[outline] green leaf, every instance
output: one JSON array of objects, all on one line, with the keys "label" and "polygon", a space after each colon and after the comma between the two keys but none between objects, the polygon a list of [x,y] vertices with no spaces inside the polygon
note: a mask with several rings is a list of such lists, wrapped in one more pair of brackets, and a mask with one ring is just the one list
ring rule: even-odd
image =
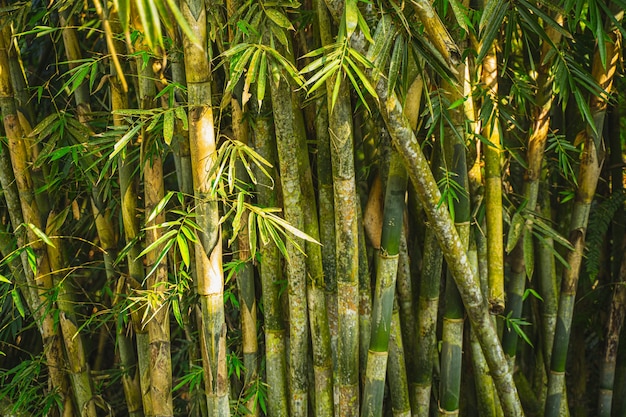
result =
[{"label": "green leaf", "polygon": [[174,242],[174,237],[178,234],[177,230],[171,229],[173,230],[169,230],[149,245],[137,256],[136,260],[137,260],[148,253],[157,248],[162,244],[167,243],[165,247],[162,252],[166,252],[171,247]]},{"label": "green leaf", "polygon": [[367,23],[362,14],[359,11],[358,16],[358,26],[365,38],[370,44],[374,44],[374,41],[371,35],[369,27]]},{"label": "green leaf", "polygon": [[185,266],[188,268],[190,267],[190,254],[188,245],[187,241],[184,236],[180,233],[176,236],[178,248],[181,255],[181,258]]},{"label": "green leaf", "polygon": [[180,106],[176,106],[174,111],[177,118],[182,121],[183,125],[183,128],[186,132],[188,129],[188,120],[187,113],[184,108],[184,107]]},{"label": "green leaf", "polygon": [[528,230],[523,237],[523,259],[524,257],[526,275],[529,280],[531,280],[533,275],[534,269],[534,249],[532,233]]},{"label": "green leaf", "polygon": [[19,313],[22,318],[25,318],[26,314],[26,311],[21,298],[17,289],[14,288],[10,291],[13,302]]},{"label": "green leaf", "polygon": [[388,89],[387,94],[390,95],[394,91],[397,80],[400,74],[400,69],[402,62],[402,58],[404,50],[404,44],[402,36],[398,36],[395,41],[393,49],[389,66],[388,83]]},{"label": "green leaf", "polygon": [[174,191],[169,191],[159,202],[155,207],[146,220],[146,224],[151,222],[162,212],[168,203],[175,193]]},{"label": "green leaf", "polygon": [[346,37],[349,39],[355,31],[358,25],[359,15],[358,0],[345,0],[345,15]]},{"label": "green leaf", "polygon": [[258,107],[258,112],[260,112],[262,107],[262,103],[265,96],[267,76],[266,74],[267,70],[267,58],[265,50],[261,57],[260,67],[259,69],[257,87],[256,95]]},{"label": "green leaf", "polygon": [[163,134],[164,140],[167,145],[171,145],[174,129],[174,115],[173,111],[167,111],[164,113]]},{"label": "green leaf", "polygon": [[26,224],[33,232],[36,236],[42,240],[45,244],[54,248],[55,248],[55,246],[48,236],[40,229],[38,227],[31,223],[26,223]]},{"label": "green leaf", "polygon": [[121,137],[119,141],[115,143],[113,152],[109,155],[109,159],[113,158],[125,148],[125,147],[131,140],[139,131],[142,127],[144,123],[138,123]]},{"label": "green leaf", "polygon": [[265,13],[269,19],[279,26],[286,29],[291,30],[295,30],[289,19],[281,12],[279,10],[272,8],[265,9]]},{"label": "green leaf", "polygon": [[4,276],[5,275],[0,274],[0,282],[2,282],[6,283],[11,284],[11,281]]},{"label": "green leaf", "polygon": [[128,30],[129,26],[131,5],[130,7],[130,0],[114,0],[114,4],[118,12],[118,18],[119,16],[121,26],[124,31]]},{"label": "green leaf", "polygon": [[508,0],[489,0],[483,12],[479,26],[481,34],[480,39],[481,47],[476,62],[481,63],[483,59],[491,49],[494,41],[498,34],[505,16],[508,10],[509,4]]},{"label": "green leaf", "polygon": [[524,229],[523,227],[525,222],[523,217],[520,212],[515,212],[512,218],[507,238],[506,248],[506,252],[510,253],[516,245]]}]

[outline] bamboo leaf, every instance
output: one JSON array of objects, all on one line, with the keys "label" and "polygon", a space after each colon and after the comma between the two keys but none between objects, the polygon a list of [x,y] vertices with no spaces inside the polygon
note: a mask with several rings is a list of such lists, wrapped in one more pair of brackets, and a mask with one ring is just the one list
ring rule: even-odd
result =
[{"label": "bamboo leaf", "polygon": [[187,113],[183,107],[181,106],[176,106],[175,109],[175,113],[177,118],[182,121],[183,125],[183,128],[186,132],[188,129],[188,120]]},{"label": "bamboo leaf", "polygon": [[14,288],[10,291],[13,302],[19,313],[22,318],[26,318],[26,311],[21,298],[17,289]]},{"label": "bamboo leaf", "polygon": [[534,229],[546,236],[552,238],[556,242],[560,244],[569,250],[573,251],[575,249],[571,244],[568,239],[567,239],[562,236],[557,232],[549,225],[540,218],[535,218],[533,225]]},{"label": "bamboo leaf", "polygon": [[256,253],[257,241],[256,218],[255,213],[250,211],[248,215],[248,232],[249,244],[250,252],[253,257]]},{"label": "bamboo leaf", "polygon": [[523,255],[525,266],[526,275],[529,280],[531,280],[533,275],[534,269],[534,249],[532,233],[528,230],[527,233],[524,233],[523,242]]},{"label": "bamboo leaf", "polygon": [[387,94],[390,95],[392,91],[394,91],[397,80],[400,73],[400,67],[402,62],[402,58],[404,46],[403,38],[400,36],[398,36],[395,41],[393,49],[389,66],[388,81],[388,89]]},{"label": "bamboo leaf", "polygon": [[148,253],[157,248],[166,242],[166,245],[162,251],[162,252],[166,252],[173,244],[175,240],[175,236],[178,234],[177,230],[173,229],[169,230],[149,245],[139,254],[135,260],[137,260]]},{"label": "bamboo leaf", "polygon": [[138,123],[121,137],[119,141],[115,143],[113,152],[109,155],[109,159],[113,158],[125,148],[125,147],[131,140],[139,131],[143,125],[143,123]]},{"label": "bamboo leaf", "polygon": [[334,85],[332,91],[330,107],[330,112],[332,112],[341,89],[342,74],[339,72],[337,72],[335,77]]},{"label": "bamboo leaf", "polygon": [[480,51],[476,59],[476,63],[480,63],[490,50],[497,35],[508,10],[509,4],[508,0],[489,0],[483,12],[479,26],[481,34],[481,44]]},{"label": "bamboo leaf", "polygon": [[31,223],[26,223],[26,224],[30,230],[31,229],[36,236],[40,239],[47,245],[51,247],[56,248],[56,247],[50,239],[43,231],[33,224]]},{"label": "bamboo leaf", "polygon": [[5,282],[3,283],[11,284],[12,282],[4,276],[5,275],[0,274],[0,282]]},{"label": "bamboo leaf", "polygon": [[175,193],[174,191],[169,191],[159,202],[155,207],[146,220],[146,223],[149,223],[153,221],[164,209],[168,203]]},{"label": "bamboo leaf", "polygon": [[190,264],[190,256],[189,249],[187,241],[183,235],[179,233],[178,233],[176,237],[177,241],[177,246],[178,246],[182,261],[187,268],[189,268]]},{"label": "bamboo leaf", "polygon": [[174,113],[171,111],[167,111],[164,113],[163,134],[164,140],[167,145],[171,145],[174,129]]},{"label": "bamboo leaf", "polygon": [[359,11],[358,16],[358,27],[361,31],[363,34],[365,38],[370,44],[371,44],[375,43],[371,35],[369,27],[367,23],[362,14]]},{"label": "bamboo leaf", "polygon": [[349,39],[355,31],[358,25],[359,17],[358,0],[345,0],[345,15],[346,37]]},{"label": "bamboo leaf", "polygon": [[262,55],[260,65],[258,77],[257,88],[256,95],[258,108],[258,112],[260,112],[262,107],[262,103],[265,96],[267,77],[266,73],[267,71],[267,56],[265,50]]},{"label": "bamboo leaf", "polygon": [[50,132],[56,128],[56,125],[53,125],[54,122],[59,121],[59,118],[62,113],[53,112],[53,113],[45,118],[30,132],[29,137],[35,137],[40,135],[45,138]]},{"label": "bamboo leaf", "polygon": [[283,13],[278,10],[274,8],[265,8],[265,13],[269,19],[282,28],[290,30],[295,30],[288,17],[286,17]]},{"label": "bamboo leaf", "polygon": [[520,212],[515,212],[512,218],[507,238],[506,248],[506,252],[510,253],[516,245],[522,233],[524,224],[524,219]]}]

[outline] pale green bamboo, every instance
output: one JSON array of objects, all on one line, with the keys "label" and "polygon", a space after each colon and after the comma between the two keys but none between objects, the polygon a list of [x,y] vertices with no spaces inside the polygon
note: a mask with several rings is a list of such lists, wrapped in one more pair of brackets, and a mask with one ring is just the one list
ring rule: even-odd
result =
[{"label": "pale green bamboo", "polygon": [[[545,417],[554,417],[559,413],[565,380],[565,370],[576,292],[585,244],[585,236],[591,204],[593,200],[603,161],[602,134],[607,105],[606,97],[592,96],[589,105],[595,126],[586,126],[586,130],[582,133],[584,137],[584,148],[582,154],[575,201],[569,229],[569,240],[573,250],[568,251],[566,258],[569,268],[565,268],[562,279],[556,330],[552,352],[548,388],[548,395],[545,407]],[[592,76],[607,93],[611,93],[613,79],[620,56],[620,38],[615,29],[612,29],[606,42],[606,67],[602,63],[599,50],[595,52],[592,68]],[[622,17],[623,13],[618,13],[618,19]]]},{"label": "pale green bamboo", "polygon": [[[343,416],[357,416],[359,412],[359,318],[358,310],[359,302],[359,278],[357,197],[354,164],[354,142],[352,120],[352,108],[347,79],[342,79],[336,87],[335,77],[344,77],[340,73],[326,82],[329,114],[330,154],[331,152],[334,205],[342,210],[334,210],[337,289],[337,352],[336,383],[339,394],[338,413]],[[332,31],[328,14],[321,2],[318,2],[318,16],[322,46],[332,43]],[[333,107],[332,99],[335,87],[340,89]]]},{"label": "pale green bamboo", "polygon": [[[308,386],[307,382],[309,349],[309,325],[307,304],[302,301],[307,299],[306,286],[307,273],[304,255],[295,246],[305,247],[302,239],[294,238],[294,242],[288,241],[287,246],[288,259],[286,266],[288,285],[289,315],[289,330],[288,361],[289,365],[290,415],[295,417],[306,415],[308,406]],[[298,149],[298,135],[302,133],[293,115],[299,111],[292,95],[292,90],[283,73],[276,67],[272,67],[272,74],[270,80],[270,87],[280,169],[280,181],[283,192],[284,218],[294,227],[303,230],[305,225],[303,200],[298,159],[294,160],[294,149]]]},{"label": "pale green bamboo", "polygon": [[200,338],[209,416],[228,416],[230,412],[229,405],[229,388],[226,361],[226,328],[223,302],[224,282],[222,260],[221,234],[217,201],[211,190],[213,178],[208,177],[216,150],[216,141],[211,98],[211,74],[208,56],[207,17],[207,7],[213,7],[202,0],[188,0],[181,3],[181,11],[199,43],[194,45],[186,36],[183,41],[188,92],[189,116],[189,135],[193,183],[196,206],[196,219],[201,228],[195,247],[197,289],[201,305]]},{"label": "pale green bamboo", "polygon": [[[315,100],[315,117],[314,122],[317,141],[317,189],[319,221],[319,241],[322,245],[321,250],[326,296],[326,307],[333,365],[337,365],[338,315],[337,268],[334,196],[331,155],[331,138],[329,128],[329,119],[328,102],[326,97],[321,96]],[[327,9],[323,2],[319,0],[313,0],[313,6],[317,23],[313,27],[320,32],[315,34],[316,41],[319,37],[320,42],[314,41],[315,45],[322,44],[326,45],[332,41],[330,30],[331,26]]]},{"label": "pale green bamboo", "polygon": [[[269,417],[285,417],[289,415],[287,394],[286,351],[286,338],[280,299],[281,264],[277,247],[272,243],[268,242],[260,247],[261,255],[260,269],[265,329],[266,378],[268,393],[268,399],[267,404]],[[275,165],[276,158],[275,141],[269,120],[253,107],[253,114],[257,115],[255,119],[253,140],[255,149],[261,156]],[[263,207],[274,207],[278,205],[276,190],[265,184],[261,184],[257,190],[257,197],[259,205]],[[256,172],[258,178],[263,178],[260,172]],[[254,97],[250,103],[256,104]]]}]

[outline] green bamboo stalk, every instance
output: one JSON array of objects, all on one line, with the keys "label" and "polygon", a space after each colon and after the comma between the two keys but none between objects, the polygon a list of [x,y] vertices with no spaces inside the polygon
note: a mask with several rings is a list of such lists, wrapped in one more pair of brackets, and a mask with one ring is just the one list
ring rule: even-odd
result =
[{"label": "green bamboo stalk", "polygon": [[[335,211],[335,225],[338,299],[338,344],[337,348],[338,358],[338,389],[340,393],[339,414],[346,416],[358,416],[359,374],[358,346],[359,342],[358,311],[358,229],[356,209],[357,198],[354,168],[352,125],[352,116],[349,91],[345,80],[340,86],[340,96],[330,114],[329,121],[329,128],[331,136],[331,149],[334,192],[334,206],[343,208]],[[328,93],[329,99],[333,95]]]},{"label": "green bamboo stalk", "polygon": [[198,241],[195,246],[197,281],[197,290],[200,297],[202,318],[200,322],[201,333],[201,346],[209,416],[228,416],[230,412],[229,407],[229,392],[226,362],[226,330],[223,300],[224,284],[222,262],[221,236],[217,201],[210,191],[213,178],[208,177],[216,149],[216,142],[211,101],[211,75],[208,57],[207,42],[207,25],[206,6],[204,0],[190,0],[182,2],[181,7],[183,15],[199,42],[198,46],[193,44],[186,36],[183,40],[188,91],[189,117],[189,138],[192,162],[193,182],[195,192],[197,220],[201,228]]},{"label": "green bamboo stalk", "polygon": [[[565,380],[565,368],[571,329],[576,292],[584,250],[586,229],[591,205],[603,162],[602,133],[607,104],[605,96],[592,96],[590,100],[590,109],[595,126],[587,126],[584,132],[584,148],[582,154],[575,202],[571,218],[569,240],[574,250],[568,251],[566,258],[569,268],[564,269],[561,286],[556,330],[552,352],[548,388],[548,395],[545,407],[545,417],[553,417],[559,413]],[[596,50],[592,66],[592,76],[607,94],[611,93],[613,78],[620,55],[620,38],[613,29],[606,43],[606,69],[600,57],[600,52]],[[617,16],[621,19],[621,13]]]},{"label": "green bamboo stalk", "polygon": [[[541,303],[543,352],[546,367],[549,368],[551,360],[553,342],[556,327],[559,297],[559,278],[556,271],[556,261],[553,255],[554,251],[554,243],[551,237],[546,236],[543,241],[538,242],[537,249],[538,256],[537,263],[538,281],[537,285],[544,302]],[[539,195],[537,209],[540,213],[542,217],[548,220],[552,218],[551,210],[550,197],[547,190],[542,190]],[[542,178],[546,178],[547,174],[547,170],[544,163]]]},{"label": "green bamboo stalk", "polygon": [[391,400],[392,412],[394,417],[411,417],[411,408],[408,385],[408,373],[405,359],[406,355],[406,351],[404,347],[401,322],[401,310],[394,299],[394,306],[391,319],[391,323],[389,345],[388,349],[389,355],[387,366],[387,375]]},{"label": "green bamboo stalk", "polygon": [[[397,281],[397,298],[401,318],[402,340],[404,345],[411,347],[418,345],[418,339],[416,335],[417,325],[416,311],[414,299],[414,293],[410,264],[406,235],[407,228],[403,228],[401,236],[399,258]],[[415,361],[413,349],[404,350],[404,354],[406,359],[406,368],[408,375],[412,378],[415,374]]]},{"label": "green bamboo stalk", "polygon": [[[531,250],[534,248],[524,248],[523,239],[520,239],[514,249],[511,253],[512,257],[510,268],[510,275],[507,287],[507,304],[505,310],[505,316],[514,319],[522,318],[523,298],[525,289],[526,277],[526,271],[523,252],[525,250]],[[517,350],[518,339],[517,334],[512,327],[504,327],[502,342],[503,349],[508,358],[509,366],[512,370],[514,368]]]},{"label": "green bamboo stalk", "polygon": [[[173,416],[172,379],[172,366],[170,350],[169,309],[165,299],[168,279],[167,257],[163,257],[159,261],[161,246],[146,254],[146,266],[149,271],[155,270],[147,279],[147,289],[155,294],[158,301],[148,307],[150,316],[147,323],[150,351],[150,392],[152,399],[153,412],[155,416]],[[164,196],[163,169],[161,157],[148,154],[143,168],[144,178],[144,189],[146,213],[152,213]],[[150,221],[146,223],[146,246],[150,246],[160,238],[163,232],[161,228],[155,227],[165,221],[165,213],[160,213]]]},{"label": "green bamboo stalk", "polygon": [[[287,396],[286,349],[286,338],[280,299],[281,264],[277,247],[272,243],[268,242],[260,247],[261,255],[260,269],[265,330],[266,378],[268,386],[268,417],[285,417],[289,415]],[[259,115],[255,119],[253,141],[255,150],[263,157],[275,165],[276,158],[275,141],[269,120],[265,115]],[[258,204],[263,207],[275,207],[279,204],[275,189],[269,186],[262,185],[257,188]],[[261,113],[252,108],[254,114]],[[254,97],[250,103],[256,104]],[[262,178],[261,172],[257,177]]]},{"label": "green bamboo stalk", "polygon": [[[609,313],[609,321],[607,327],[606,347],[602,362],[599,383],[598,417],[611,417],[611,413],[614,394],[614,385],[619,339],[623,326],[624,318],[626,315],[626,257],[623,257],[618,277],[616,278],[613,296]],[[626,248],[626,238],[624,238],[621,247],[623,252]]]},{"label": "green bamboo stalk", "polygon": [[377,254],[376,277],[376,284],[373,303],[371,334],[362,403],[362,416],[382,416],[383,400],[392,314],[394,301],[400,239],[403,224],[404,204],[406,191],[407,175],[399,155],[396,151],[392,149],[389,165],[389,170],[385,195],[385,203],[383,226],[380,249]]},{"label": "green bamboo stalk", "polygon": [[421,417],[428,417],[430,413],[430,405],[432,382],[433,366],[437,352],[436,336],[438,316],[439,292],[442,270],[443,253],[440,248],[435,233],[428,227],[425,235],[419,295],[417,333],[420,337],[420,342],[416,347],[416,371],[415,384],[412,388],[413,415]]},{"label": "green bamboo stalk", "polygon": [[[73,407],[65,367],[65,361],[63,357],[63,345],[58,328],[55,324],[51,310],[54,306],[54,300],[49,299],[48,291],[52,288],[52,279],[50,273],[50,266],[45,243],[37,237],[30,227],[26,227],[21,224],[13,224],[14,231],[20,226],[26,229],[24,244],[28,244],[35,254],[37,261],[37,270],[34,274],[32,282],[38,293],[37,305],[31,306],[31,311],[38,311],[37,320],[41,322],[40,331],[44,345],[48,347],[45,352],[52,388],[58,392],[64,412],[72,413]],[[42,216],[34,196],[32,178],[29,169],[30,162],[27,156],[27,142],[16,112],[10,77],[10,68],[7,52],[7,31],[3,30],[0,40],[0,105],[15,182],[18,190],[23,223],[30,224],[42,230]],[[25,271],[31,267],[25,265]]]},{"label": "green bamboo stalk", "polygon": [[[433,381],[434,364],[439,365],[439,358],[437,348],[437,331],[439,315],[439,299],[443,265],[443,255],[436,236],[431,228],[425,228],[421,263],[422,267],[421,271],[418,304],[418,319],[416,332],[419,336],[420,340],[416,347],[415,359],[416,363],[416,372],[413,384],[411,388],[411,396],[413,415],[420,417],[430,417],[431,394]],[[439,166],[441,157],[440,148],[436,147],[432,165]],[[420,201],[415,201],[413,205],[416,213],[421,212],[421,206],[417,207]],[[437,168],[436,173],[442,173]]]},{"label": "green bamboo stalk", "polygon": [[[173,416],[172,377],[172,367],[170,347],[169,310],[166,295],[168,284],[167,256],[160,257],[161,245],[145,255],[146,269],[151,272],[145,281],[145,289],[154,296],[153,301],[146,304],[147,314],[141,323],[148,331],[149,375],[149,392],[152,410],[148,415],[163,416]],[[151,215],[164,197],[163,162],[154,136],[142,128],[143,147],[146,151],[143,162],[144,195],[145,213],[153,218],[145,223],[145,243],[147,247],[158,241],[163,234],[163,229],[157,226],[165,221],[165,214],[161,211],[155,216]],[[137,64],[139,91],[139,104],[141,109],[151,109],[154,105],[154,98],[156,94],[155,75],[151,66],[143,65],[141,57],[137,57]]]},{"label": "green bamboo stalk", "polygon": [[[449,273],[446,280],[446,288],[445,292],[446,302],[443,319],[443,329],[441,359],[440,402],[439,407],[440,415],[458,415],[460,400],[460,386],[461,382],[464,315],[461,296],[452,277]],[[467,169],[464,144],[459,141],[455,141],[453,146],[448,145],[446,150],[449,169],[456,174],[455,180],[464,190],[468,190]],[[458,200],[454,200],[455,225],[465,250],[469,249],[469,225],[470,215],[469,190],[464,193],[457,193]],[[451,137],[446,140],[453,141]]]}]

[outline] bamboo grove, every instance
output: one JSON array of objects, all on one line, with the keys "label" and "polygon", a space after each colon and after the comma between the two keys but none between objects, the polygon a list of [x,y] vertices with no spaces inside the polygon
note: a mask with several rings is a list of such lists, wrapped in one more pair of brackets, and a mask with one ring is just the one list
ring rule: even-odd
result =
[{"label": "bamboo grove", "polygon": [[4,416],[420,416],[626,416],[626,331],[621,331],[626,311],[625,203],[626,108],[623,73],[624,0],[416,0],[397,2],[393,0],[161,0],[3,1],[0,5],[1,214],[0,253],[0,413]]}]

